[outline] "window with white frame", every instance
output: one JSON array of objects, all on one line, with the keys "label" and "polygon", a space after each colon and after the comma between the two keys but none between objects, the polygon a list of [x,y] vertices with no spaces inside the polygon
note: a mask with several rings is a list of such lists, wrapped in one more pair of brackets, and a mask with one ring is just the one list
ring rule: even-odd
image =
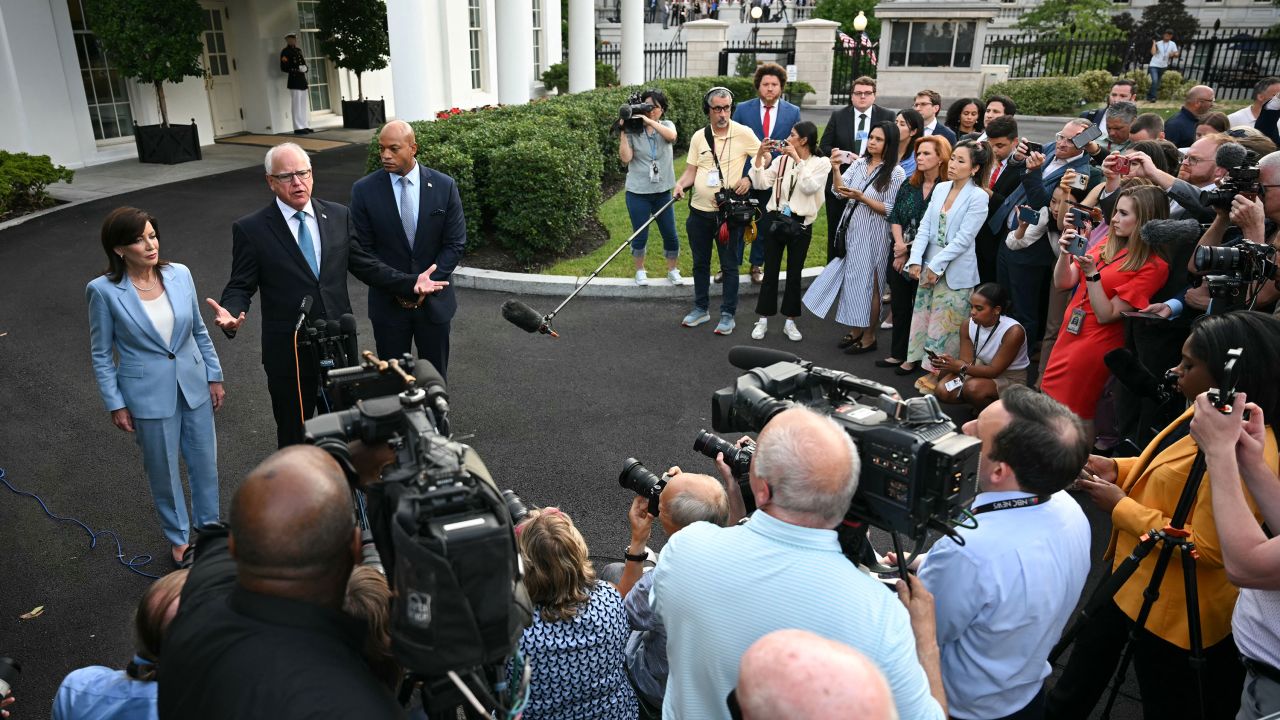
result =
[{"label": "window with white frame", "polygon": [[474,90],[483,90],[483,74],[482,70],[483,46],[482,11],[481,0],[468,0],[469,32],[469,54],[471,85]]},{"label": "window with white frame", "polygon": [[88,29],[82,0],[67,0],[71,21],[75,49],[79,65],[95,140],[101,141],[132,137],[133,119],[126,87],[126,80],[111,65],[95,35]]},{"label": "window with white frame", "polygon": [[917,22],[893,23],[890,44],[889,65],[895,67],[970,67],[973,57],[973,50],[976,22]]},{"label": "window with white frame", "polygon": [[328,61],[320,47],[318,26],[316,16],[319,0],[298,0],[299,42],[307,67],[307,79],[311,112],[332,110],[332,104]]},{"label": "window with white frame", "polygon": [[542,61],[542,27],[543,21],[542,4],[541,0],[532,0],[533,65],[534,71],[534,80],[540,79],[543,70]]}]

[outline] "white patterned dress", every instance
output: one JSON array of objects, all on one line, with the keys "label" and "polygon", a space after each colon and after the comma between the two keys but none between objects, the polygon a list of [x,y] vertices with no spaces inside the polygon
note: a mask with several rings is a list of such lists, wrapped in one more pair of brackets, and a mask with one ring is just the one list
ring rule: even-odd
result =
[{"label": "white patterned dress", "polygon": [[[873,297],[883,294],[886,284],[885,270],[891,248],[891,238],[887,218],[906,175],[901,167],[894,166],[888,187],[883,192],[876,189],[874,183],[868,184],[867,160],[864,156],[848,168],[841,179],[845,187],[863,190],[863,196],[885,204],[885,215],[875,213],[864,203],[857,203],[848,219],[845,237],[846,257],[832,259],[804,295],[803,304],[816,316],[825,318],[832,306],[836,305],[835,322],[852,327],[868,327],[872,325],[870,311]],[[846,209],[846,215],[854,204],[851,200]]]}]

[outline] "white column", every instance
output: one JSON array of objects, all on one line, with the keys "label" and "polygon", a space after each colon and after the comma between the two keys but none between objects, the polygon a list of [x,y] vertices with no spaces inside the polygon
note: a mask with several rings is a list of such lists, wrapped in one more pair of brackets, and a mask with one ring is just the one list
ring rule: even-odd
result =
[{"label": "white column", "polygon": [[533,58],[532,35],[532,0],[497,0],[495,9],[498,71],[497,75],[498,91],[498,101],[503,104],[524,104],[531,98]]},{"label": "white column", "polygon": [[544,51],[546,55],[546,67],[559,63],[563,60],[563,45],[561,14],[561,5],[559,0],[543,0]]},{"label": "white column", "polygon": [[579,92],[594,89],[595,85],[594,10],[592,0],[569,0],[569,92]]},{"label": "white column", "polygon": [[638,85],[644,83],[644,0],[621,0],[621,21],[622,29],[620,81],[622,85]]},{"label": "white column", "polygon": [[432,61],[432,56],[422,51],[422,38],[434,36],[433,3],[426,0],[387,0],[387,13],[394,102],[397,118],[412,121],[432,118],[436,109],[444,105],[438,101],[440,79],[439,70]]}]

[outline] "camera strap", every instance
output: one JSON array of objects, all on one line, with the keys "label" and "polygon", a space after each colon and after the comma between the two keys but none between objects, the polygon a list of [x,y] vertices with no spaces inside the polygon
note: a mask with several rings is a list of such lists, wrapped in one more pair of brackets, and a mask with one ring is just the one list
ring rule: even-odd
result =
[{"label": "camera strap", "polygon": [[1037,495],[1029,497],[1016,498],[998,501],[971,508],[971,513],[974,515],[990,512],[1036,506],[1044,503],[1051,499],[1051,495]]}]

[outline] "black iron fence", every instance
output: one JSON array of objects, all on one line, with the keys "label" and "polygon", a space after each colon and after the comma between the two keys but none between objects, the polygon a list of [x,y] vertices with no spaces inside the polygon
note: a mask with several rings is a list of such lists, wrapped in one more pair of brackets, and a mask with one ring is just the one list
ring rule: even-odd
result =
[{"label": "black iron fence", "polygon": [[[785,67],[795,63],[795,44],[770,43],[766,41],[749,40],[749,41],[730,42],[719,52],[718,65],[718,74],[744,76],[753,74],[758,63],[763,62],[775,62]],[[731,66],[730,57],[735,59]]]},{"label": "black iron fence", "polygon": [[859,39],[847,42],[839,36],[833,48],[833,55],[830,104],[835,105],[849,104],[853,80],[861,76],[876,77],[875,51],[879,48],[874,38],[868,38],[869,45],[863,45]]},{"label": "black iron fence", "polygon": [[[1145,66],[1150,60],[1150,44],[1146,40],[1134,41],[1130,38],[1115,40],[1080,40],[1024,33],[1009,35],[989,36],[984,51],[983,64],[1009,64],[1011,78],[1029,78],[1049,76],[1073,76],[1089,70],[1104,69],[1116,74]],[[1189,80],[1214,87],[1220,100],[1248,98],[1254,84],[1260,79],[1280,72],[1280,36],[1275,36],[1266,28],[1219,28],[1202,30],[1189,40],[1179,43],[1181,56],[1169,66]]]},{"label": "black iron fence", "polygon": [[[644,77],[646,81],[663,78],[680,78],[685,76],[687,53],[686,47],[682,44],[677,46],[667,43],[646,43],[644,51]],[[620,73],[621,69],[621,48],[617,45],[609,45],[596,49],[596,61],[610,65]]]}]

